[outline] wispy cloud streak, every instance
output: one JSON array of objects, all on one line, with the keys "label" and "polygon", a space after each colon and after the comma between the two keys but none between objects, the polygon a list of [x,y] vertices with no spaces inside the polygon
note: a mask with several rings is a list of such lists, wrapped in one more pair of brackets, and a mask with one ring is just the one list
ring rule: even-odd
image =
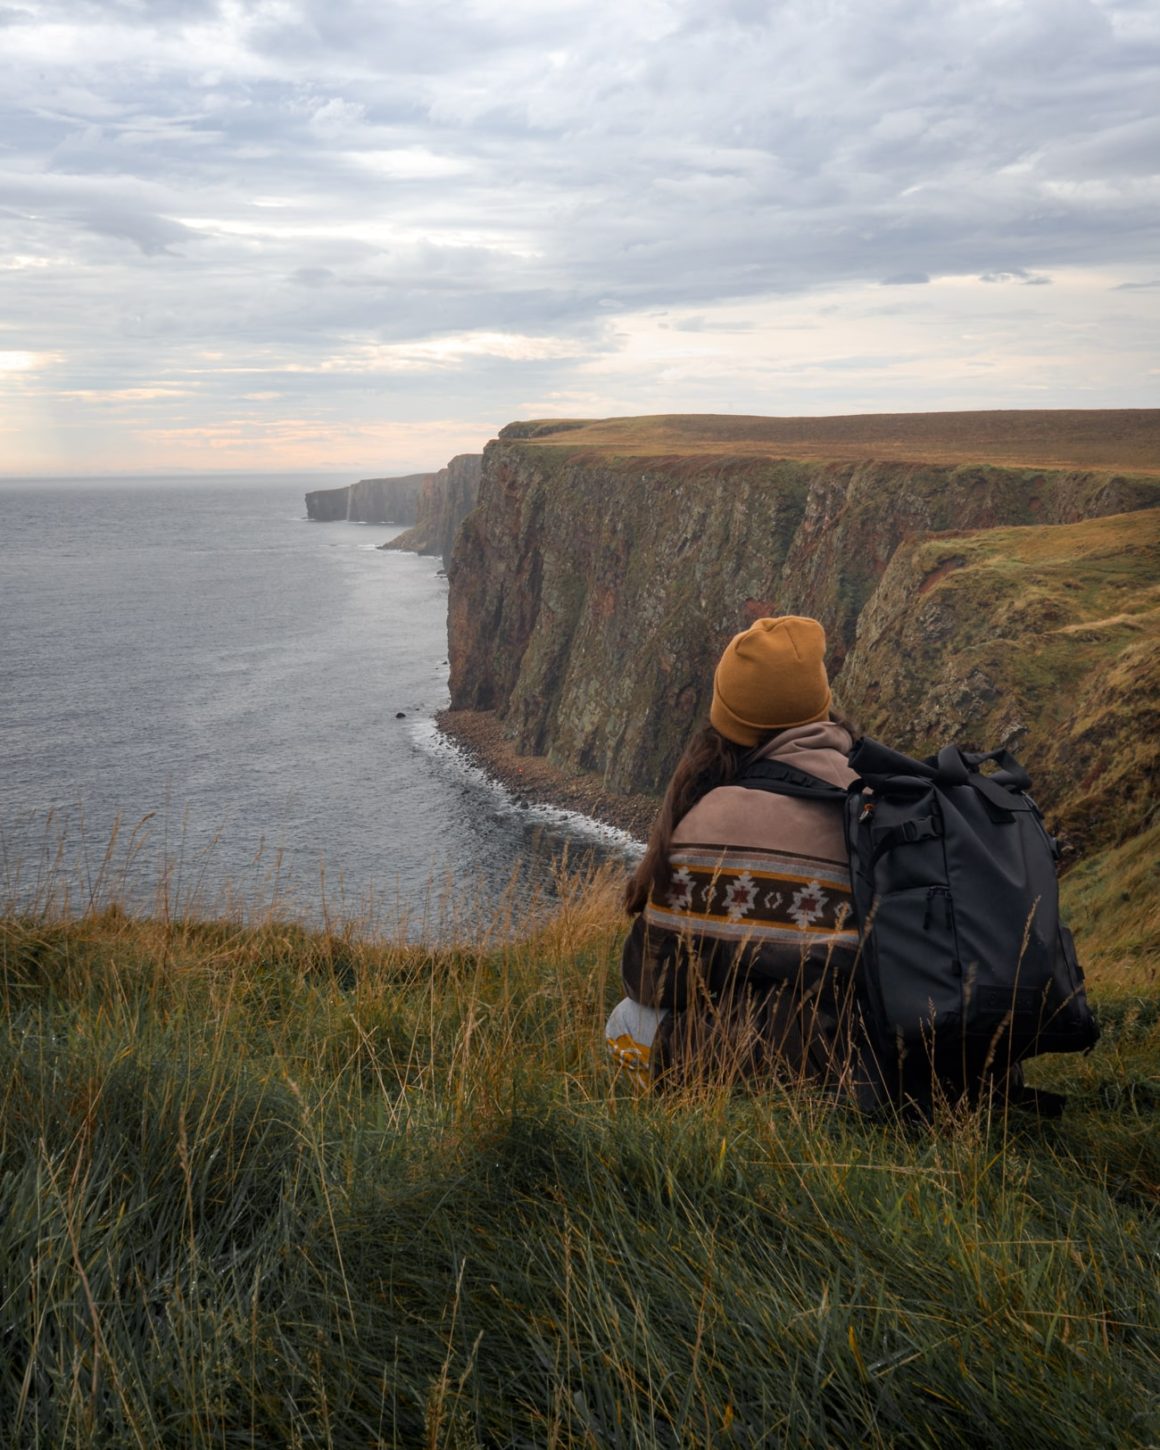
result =
[{"label": "wispy cloud streak", "polygon": [[[333,429],[336,465],[377,464],[350,451],[367,428],[447,420],[481,439],[517,412],[716,407],[787,412],[752,373],[777,374],[780,319],[808,317],[832,357],[858,356],[858,367],[830,367],[828,389],[791,389],[788,405],[814,411],[1002,403],[1005,383],[982,387],[980,376],[1034,365],[1054,403],[1152,403],[1155,375],[1139,365],[1140,313],[1158,313],[1153,282],[1160,203],[1160,11],[1141,0],[842,0],[832,5],[686,0],[423,3],[358,0],[20,0],[0,16],[0,348],[55,360],[36,372],[36,429],[4,431],[12,469],[75,464],[78,438],[132,467],[193,458],[184,439],[226,424],[243,374],[248,407],[265,430],[302,415]],[[716,358],[700,388],[675,345],[661,360],[671,394],[623,366],[662,313],[664,340],[747,335],[730,393]],[[898,326],[919,334],[941,361],[937,393],[892,368]],[[10,368],[0,378],[11,405],[33,376]],[[984,323],[985,343],[962,335],[999,305],[1008,324]],[[100,424],[101,397],[116,401],[118,419]]]}]

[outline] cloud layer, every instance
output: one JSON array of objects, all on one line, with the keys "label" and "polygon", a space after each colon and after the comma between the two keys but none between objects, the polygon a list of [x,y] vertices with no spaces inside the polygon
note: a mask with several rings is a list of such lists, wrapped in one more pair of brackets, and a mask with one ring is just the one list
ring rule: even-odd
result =
[{"label": "cloud layer", "polygon": [[431,466],[518,415],[674,409],[820,413],[908,407],[1154,405],[1157,391],[1160,14],[1151,0],[899,0],[761,3],[757,0],[474,0],[16,0],[0,15],[0,470],[182,466]]}]

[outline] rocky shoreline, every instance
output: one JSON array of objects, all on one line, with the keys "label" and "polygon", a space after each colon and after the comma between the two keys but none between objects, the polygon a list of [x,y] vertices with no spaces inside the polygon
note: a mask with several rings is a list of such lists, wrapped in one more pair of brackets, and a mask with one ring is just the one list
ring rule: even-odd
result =
[{"label": "rocky shoreline", "polygon": [[644,840],[660,803],[659,798],[648,794],[623,795],[610,791],[596,773],[560,769],[544,757],[519,754],[494,711],[447,709],[435,716],[438,728],[464,750],[472,760],[521,799],[578,812]]}]

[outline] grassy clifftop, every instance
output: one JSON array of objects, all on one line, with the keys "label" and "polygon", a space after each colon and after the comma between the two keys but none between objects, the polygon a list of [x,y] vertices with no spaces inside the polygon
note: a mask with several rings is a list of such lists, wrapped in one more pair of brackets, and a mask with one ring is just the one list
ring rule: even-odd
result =
[{"label": "grassy clifftop", "polygon": [[[1072,1094],[1062,1122],[973,1117],[908,1135],[847,1116],[802,1090],[773,1086],[752,1097],[721,1092],[645,1102],[608,1078],[598,1037],[605,1009],[617,994],[615,882],[565,880],[550,919],[444,951],[305,931],[279,923],[135,922],[113,907],[72,922],[0,918],[0,1291],[0,1424],[15,1445],[639,1446],[1146,1447],[1158,1436],[1160,1134],[1156,1133],[1160,1016],[1154,967],[1091,974],[1106,1036],[1090,1059],[1040,1060],[1036,1080]],[[1088,880],[1089,905],[1074,909],[1081,931],[1115,881]]]},{"label": "grassy clifftop", "polygon": [[941,464],[969,464],[1160,473],[1160,409],[1102,410],[1065,410],[1059,409],[877,414],[811,418],[755,417],[739,415],[662,415],[595,420],[551,419],[512,423],[500,432],[501,441],[533,441],[538,445],[572,451],[621,456],[718,455],[830,461],[918,461]]},{"label": "grassy clifftop", "polygon": [[[641,460],[502,439],[487,448],[478,506],[460,530],[449,572],[450,689],[454,709],[497,710],[517,749],[599,774],[613,791],[662,790],[690,734],[707,715],[713,667],[729,637],[762,614],[797,613],[818,617],[826,625],[832,674],[857,642],[860,615],[873,613],[893,557],[917,540],[968,529],[1005,538],[1013,526],[1073,524],[1106,515],[1154,508],[1160,497],[1160,475],[871,461],[831,463],[690,454]],[[958,645],[956,620],[946,613],[939,638],[921,640],[922,681],[943,683]],[[1038,648],[1036,623],[1012,617],[1005,635],[1014,653],[1026,659]],[[911,574],[896,573],[891,618],[922,613],[923,600],[902,598]],[[901,709],[879,726],[888,734],[907,728],[909,716]],[[859,709],[840,682],[839,699]],[[1080,537],[1060,531],[1060,548]],[[900,635],[898,658],[909,658]]]},{"label": "grassy clifftop", "polygon": [[1034,767],[1037,798],[1051,807],[1081,844],[1119,842],[1154,823],[1160,772],[1160,513],[1151,509],[1050,527],[997,528],[914,538],[900,546],[859,620],[857,642],[837,682],[840,697],[869,730],[923,755],[950,738],[981,749],[1004,741]]}]

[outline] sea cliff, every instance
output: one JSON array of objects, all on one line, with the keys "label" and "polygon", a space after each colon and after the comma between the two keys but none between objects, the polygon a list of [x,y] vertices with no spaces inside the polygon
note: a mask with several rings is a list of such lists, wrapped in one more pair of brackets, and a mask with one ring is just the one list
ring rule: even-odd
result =
[{"label": "sea cliff", "polygon": [[[511,425],[485,452],[477,507],[460,529],[450,563],[449,627],[452,711],[493,711],[516,751],[595,776],[612,793],[655,792],[663,785],[691,731],[706,717],[714,661],[732,633],[763,613],[798,612],[826,622],[837,700],[869,727],[917,750],[946,738],[1047,750],[1054,772],[1046,794],[1076,808],[1085,828],[1106,835],[1107,811],[1079,806],[1103,776],[1132,791],[1155,779],[1155,754],[1126,740],[1131,714],[1157,695],[1156,504],[1160,499],[1160,413],[959,415],[872,420],[860,442],[855,420],[643,419]],[[1133,516],[1101,530],[1094,520]]]},{"label": "sea cliff", "polygon": [[414,524],[418,516],[418,506],[423,489],[433,478],[434,474],[423,473],[405,476],[364,479],[343,487],[309,492],[305,495],[308,519],[323,522],[343,520],[370,523]]},{"label": "sea cliff", "polygon": [[446,563],[450,559],[454,540],[462,522],[476,505],[482,466],[482,454],[457,455],[443,468],[429,476],[419,493],[414,526],[379,547],[386,550],[413,551],[423,555],[440,555]]}]

